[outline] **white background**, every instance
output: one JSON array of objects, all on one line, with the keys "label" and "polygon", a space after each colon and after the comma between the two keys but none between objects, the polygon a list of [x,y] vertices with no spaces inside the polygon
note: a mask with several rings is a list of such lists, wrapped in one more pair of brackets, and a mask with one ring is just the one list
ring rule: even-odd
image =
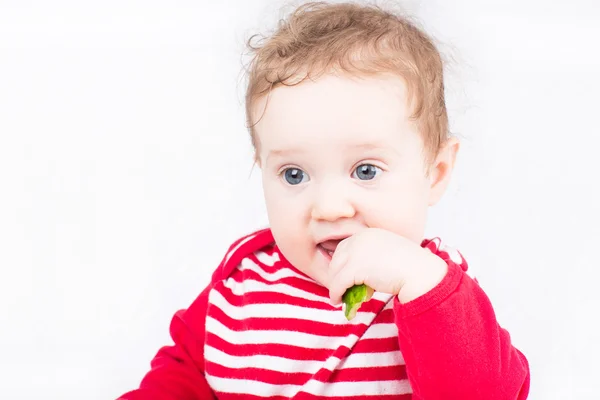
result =
[{"label": "white background", "polygon": [[[170,343],[167,329],[173,312],[190,304],[206,283],[232,240],[266,224],[257,170],[252,173],[251,153],[243,114],[243,43],[250,34],[270,29],[279,16],[281,1],[44,1],[0,0],[0,399],[110,399],[137,386],[159,346]],[[432,210],[428,234],[440,236],[463,252],[495,306],[499,320],[531,362],[532,384],[531,399],[591,399],[599,396],[600,350],[598,343],[600,204],[599,180],[600,6],[598,2],[429,0],[406,2],[408,8],[439,41],[441,50],[454,60],[448,68],[448,103],[453,131],[461,137],[463,146],[452,187],[441,204]]]}]

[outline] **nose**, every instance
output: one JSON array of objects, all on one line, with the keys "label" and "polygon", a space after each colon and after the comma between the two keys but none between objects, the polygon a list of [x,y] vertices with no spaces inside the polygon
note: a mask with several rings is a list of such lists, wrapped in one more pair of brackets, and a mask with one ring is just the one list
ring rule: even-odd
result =
[{"label": "nose", "polygon": [[312,220],[335,221],[342,218],[352,218],[356,213],[355,207],[353,206],[348,189],[333,185],[320,185],[315,194],[311,214]]}]

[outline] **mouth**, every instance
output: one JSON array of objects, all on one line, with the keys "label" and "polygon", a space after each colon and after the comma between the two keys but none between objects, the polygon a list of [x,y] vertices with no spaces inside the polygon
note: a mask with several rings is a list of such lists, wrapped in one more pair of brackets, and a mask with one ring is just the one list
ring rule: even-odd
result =
[{"label": "mouth", "polygon": [[341,239],[336,239],[326,240],[317,244],[317,248],[321,254],[323,254],[326,259],[331,260],[336,249],[338,245],[344,238],[339,238]]}]

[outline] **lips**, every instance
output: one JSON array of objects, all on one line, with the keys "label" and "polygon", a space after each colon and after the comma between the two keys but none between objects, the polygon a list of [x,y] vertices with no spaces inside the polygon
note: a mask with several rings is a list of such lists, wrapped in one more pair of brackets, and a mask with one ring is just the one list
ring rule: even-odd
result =
[{"label": "lips", "polygon": [[328,258],[331,259],[338,245],[343,239],[344,238],[339,238],[341,239],[334,239],[326,240],[322,242],[317,245],[318,249]]}]

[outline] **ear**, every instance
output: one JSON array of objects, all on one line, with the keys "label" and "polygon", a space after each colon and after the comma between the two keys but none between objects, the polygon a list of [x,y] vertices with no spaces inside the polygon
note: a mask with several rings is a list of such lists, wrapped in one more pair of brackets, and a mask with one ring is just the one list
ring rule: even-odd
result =
[{"label": "ear", "polygon": [[451,179],[452,173],[455,165],[456,157],[460,147],[460,144],[457,138],[453,137],[447,139],[430,168],[429,171],[430,185],[429,206],[432,206],[439,202],[446,190]]}]

